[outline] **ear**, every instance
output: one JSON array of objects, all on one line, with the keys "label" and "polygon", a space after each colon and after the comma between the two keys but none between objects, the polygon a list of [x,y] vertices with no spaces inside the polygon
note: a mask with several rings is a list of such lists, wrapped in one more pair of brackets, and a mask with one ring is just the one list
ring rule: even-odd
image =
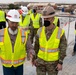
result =
[{"label": "ear", "polygon": [[54,20],[54,17],[53,16],[51,22],[55,21]]}]

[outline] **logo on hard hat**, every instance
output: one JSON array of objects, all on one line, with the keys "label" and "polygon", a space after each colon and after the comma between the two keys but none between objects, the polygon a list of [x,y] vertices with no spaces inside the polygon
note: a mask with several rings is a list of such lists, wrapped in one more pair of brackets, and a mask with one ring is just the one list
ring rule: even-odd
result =
[{"label": "logo on hard hat", "polygon": [[14,18],[17,18],[17,15],[14,15]]}]

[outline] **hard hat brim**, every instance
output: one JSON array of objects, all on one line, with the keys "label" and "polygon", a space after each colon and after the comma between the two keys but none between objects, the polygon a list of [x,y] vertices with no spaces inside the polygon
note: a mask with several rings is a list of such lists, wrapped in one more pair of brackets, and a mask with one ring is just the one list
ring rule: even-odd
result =
[{"label": "hard hat brim", "polygon": [[56,16],[56,14],[52,14],[54,15],[42,16],[40,17],[44,18],[48,18]]},{"label": "hard hat brim", "polygon": [[7,19],[13,22],[20,22],[20,19],[18,19],[6,17],[6,19]]}]

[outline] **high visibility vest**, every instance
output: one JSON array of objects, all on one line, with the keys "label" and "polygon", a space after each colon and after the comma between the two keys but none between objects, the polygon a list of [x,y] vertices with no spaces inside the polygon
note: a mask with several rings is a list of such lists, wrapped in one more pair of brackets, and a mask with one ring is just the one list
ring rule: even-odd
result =
[{"label": "high visibility vest", "polygon": [[53,22],[56,27],[58,22],[58,17],[54,17],[54,21]]},{"label": "high visibility vest", "polygon": [[28,14],[32,14],[32,10],[31,8],[28,12]]},{"label": "high visibility vest", "polygon": [[19,26],[24,27],[25,27],[29,26],[30,22],[30,15],[26,15],[23,21],[22,20],[22,16],[20,16],[20,20],[22,21],[19,22]]},{"label": "high visibility vest", "polygon": [[[19,22],[19,26],[25,28],[29,26],[30,22],[30,15],[26,15],[23,21],[22,20],[22,16],[20,16],[21,21]],[[27,37],[30,32],[30,30],[25,31],[27,32]]]},{"label": "high visibility vest", "polygon": [[37,34],[39,34],[39,44],[40,46],[39,51],[37,56],[42,59],[46,61],[57,61],[59,58],[59,48],[58,50],[59,47],[60,39],[64,32],[65,31],[60,28],[56,27],[54,31],[48,41],[47,41],[45,33],[45,27],[43,26],[41,31]]},{"label": "high visibility vest", "polygon": [[6,21],[5,16],[5,15],[4,11],[1,11],[0,9],[0,22],[5,21]]},{"label": "high visibility vest", "polygon": [[4,30],[3,28],[0,32],[0,56],[2,64],[6,67],[11,67],[12,66],[16,67],[24,63],[26,56],[26,49],[25,48],[27,38],[26,40],[26,34],[24,30],[18,29],[18,33],[16,39],[14,47],[14,52],[12,52],[12,46],[10,38],[8,33],[8,29],[6,27]]},{"label": "high visibility vest", "polygon": [[39,22],[41,15],[42,14],[37,13],[35,17],[34,16],[33,12],[30,16],[30,17],[33,22],[33,27],[35,28],[39,28],[40,27]]}]

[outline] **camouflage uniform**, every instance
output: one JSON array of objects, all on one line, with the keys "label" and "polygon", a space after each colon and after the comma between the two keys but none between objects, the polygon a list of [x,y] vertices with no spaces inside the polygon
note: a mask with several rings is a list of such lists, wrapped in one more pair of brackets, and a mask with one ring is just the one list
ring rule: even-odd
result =
[{"label": "camouflage uniform", "polygon": [[[48,74],[49,75],[57,75],[58,71],[57,72],[56,67],[59,62],[61,65],[64,58],[66,55],[66,51],[67,43],[65,35],[65,33],[64,33],[60,40],[59,48],[60,52],[60,57],[58,61],[52,61],[54,62],[49,61],[48,63],[48,61],[44,61],[44,60],[37,57],[37,56],[39,49],[39,38],[38,34],[36,35],[35,40],[35,44],[34,49],[36,53],[36,55],[34,59],[36,61],[36,65],[37,69],[36,67],[37,75],[46,75],[46,71]],[[54,28],[48,30],[46,27],[45,32],[47,40],[49,39],[53,32],[56,27],[55,25]],[[41,28],[40,27],[40,29],[41,29]]]}]

